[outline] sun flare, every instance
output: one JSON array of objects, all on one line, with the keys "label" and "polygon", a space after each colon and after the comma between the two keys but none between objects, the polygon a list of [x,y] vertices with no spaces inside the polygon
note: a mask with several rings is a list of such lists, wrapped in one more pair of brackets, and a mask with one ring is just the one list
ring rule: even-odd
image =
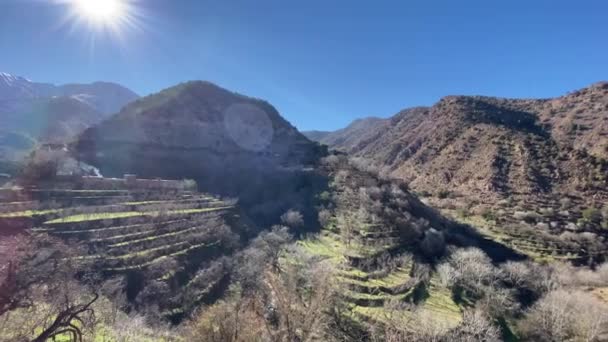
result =
[{"label": "sun flare", "polygon": [[119,21],[127,14],[126,4],[120,0],[74,0],[73,4],[77,13],[82,16],[91,21],[105,23],[109,23]]},{"label": "sun flare", "polygon": [[113,38],[123,43],[132,38],[130,34],[143,32],[144,26],[144,14],[142,11],[140,0],[54,0],[59,4],[66,5],[66,12],[64,17],[60,22],[60,26],[66,25],[72,33],[78,32],[88,38],[93,46],[97,38],[104,36]]}]

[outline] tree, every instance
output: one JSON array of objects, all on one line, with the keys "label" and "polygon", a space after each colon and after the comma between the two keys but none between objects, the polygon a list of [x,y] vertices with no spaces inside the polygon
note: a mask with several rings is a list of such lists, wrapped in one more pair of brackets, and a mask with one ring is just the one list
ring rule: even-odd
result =
[{"label": "tree", "polygon": [[[69,247],[55,239],[43,235],[34,237],[23,237],[18,248],[0,269],[5,270],[1,283],[2,294],[0,298],[0,316],[4,316],[1,322],[8,325],[7,333],[13,340],[30,339],[36,342],[67,334],[75,341],[82,341],[84,331],[93,327],[96,323],[93,305],[100,297],[95,286],[96,282],[78,264],[73,261],[78,249],[73,246]],[[1,331],[7,327],[0,327]],[[34,331],[36,336],[31,336]]]},{"label": "tree", "polygon": [[474,310],[470,311],[465,311],[463,315],[463,321],[457,328],[451,331],[446,339],[447,341],[468,342],[474,342],[481,341],[488,342],[501,341],[500,331],[496,326],[492,324],[490,319],[480,310]]},{"label": "tree", "polygon": [[423,239],[420,246],[424,254],[429,257],[436,257],[442,255],[444,251],[445,247],[445,238],[442,232],[436,230],[432,228],[425,231]]},{"label": "tree", "polygon": [[318,220],[321,227],[326,227],[330,224],[332,216],[331,211],[330,211],[326,209],[320,209],[318,213]]},{"label": "tree", "polygon": [[570,291],[559,289],[550,292],[529,309],[524,320],[520,323],[519,328],[522,334],[530,340],[545,341],[564,341],[568,340],[595,341],[608,321],[608,306],[589,294],[581,291]]},{"label": "tree", "polygon": [[281,222],[287,226],[293,229],[295,229],[303,226],[304,222],[302,214],[298,211],[291,209],[284,213],[281,217]]},{"label": "tree", "polygon": [[267,298],[266,302],[272,313],[269,317],[268,311],[259,313],[270,319],[271,327],[270,335],[277,341],[310,341],[316,338],[324,340],[323,336],[329,337],[330,333],[328,328],[329,324],[328,312],[331,308],[335,294],[335,287],[332,281],[334,274],[333,266],[327,261],[319,261],[306,254],[301,248],[292,245],[285,252],[287,261],[279,272],[268,270],[264,274]]}]

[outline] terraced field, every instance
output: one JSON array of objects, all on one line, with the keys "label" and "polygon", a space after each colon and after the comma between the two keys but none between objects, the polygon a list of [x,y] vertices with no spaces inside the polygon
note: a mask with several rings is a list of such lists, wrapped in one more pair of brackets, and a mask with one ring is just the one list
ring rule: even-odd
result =
[{"label": "terraced field", "polygon": [[439,209],[442,214],[454,220],[474,227],[487,238],[505,245],[518,252],[538,261],[559,260],[567,260],[581,264],[591,262],[599,263],[608,260],[608,254],[606,246],[606,239],[608,232],[607,209],[606,205],[607,199],[600,195],[593,199],[586,199],[569,194],[563,194],[557,197],[540,196],[532,198],[520,195],[515,195],[492,204],[474,202],[469,204],[464,197],[458,197],[441,199],[436,197],[425,197],[424,201],[430,205]]},{"label": "terraced field", "polygon": [[[405,258],[400,264],[387,268],[370,267],[374,260],[383,254],[392,252],[399,247],[398,242],[386,243],[385,237],[397,234],[389,230],[382,231],[381,227],[372,227],[364,225],[356,238],[347,242],[341,235],[329,230],[323,230],[317,237],[300,241],[299,244],[310,254],[330,260],[338,267],[337,283],[340,288],[339,292],[350,309],[351,318],[362,322],[369,321],[384,322],[388,320],[396,321],[405,326],[411,325],[414,312],[418,315],[422,312],[428,313],[428,317],[436,323],[448,328],[456,326],[462,319],[461,308],[455,303],[449,290],[440,285],[435,275],[420,268],[418,263],[411,258]],[[391,306],[400,307],[393,310]]]},{"label": "terraced field", "polygon": [[454,210],[442,210],[441,212],[459,222],[476,227],[478,231],[487,238],[500,243],[520,253],[538,261],[563,260],[568,260],[576,262],[583,261],[593,258],[605,259],[608,254],[603,248],[596,250],[587,246],[585,247],[565,241],[557,234],[542,230],[521,222],[514,222],[506,223],[502,221],[489,220],[480,215],[470,215],[466,217],[459,216]]},{"label": "terraced field", "polygon": [[[239,221],[234,201],[227,201],[205,194],[187,191],[173,192],[161,191],[83,190],[35,189],[29,190],[15,189],[11,192],[4,190],[0,195],[0,233],[18,230],[28,230],[36,234],[47,234],[63,239],[69,243],[78,242],[83,245],[82,252],[75,261],[85,264],[107,276],[124,275],[136,279],[146,279],[143,285],[161,282],[174,289],[178,288],[189,289],[172,293],[189,293],[188,301],[193,305],[210,293],[225,277],[226,273],[216,272],[211,278],[207,277],[203,285],[197,283],[197,272],[206,271],[216,257],[230,252],[231,248],[225,246],[226,241],[234,239],[233,223]],[[184,315],[183,297],[170,295],[158,306],[170,318],[174,315]],[[149,279],[154,272],[154,267],[175,260],[180,269],[170,269],[153,279]]]}]

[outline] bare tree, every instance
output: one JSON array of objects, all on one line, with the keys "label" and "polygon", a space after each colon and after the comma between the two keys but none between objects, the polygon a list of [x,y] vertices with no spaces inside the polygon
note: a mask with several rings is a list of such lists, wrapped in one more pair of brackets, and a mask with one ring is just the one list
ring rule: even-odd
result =
[{"label": "bare tree", "polygon": [[478,342],[476,341],[490,342],[501,341],[501,336],[500,331],[496,326],[491,323],[491,319],[484,314],[481,310],[474,310],[470,311],[465,311],[463,315],[463,322],[449,333],[446,339],[447,341],[462,342]]},{"label": "bare tree", "polygon": [[549,293],[535,304],[529,311],[519,327],[524,336],[532,340],[547,341],[561,341],[570,340],[593,341],[602,333],[608,323],[608,306],[589,294],[581,291],[570,291],[559,289]]},{"label": "bare tree", "polygon": [[[74,260],[75,250],[54,239],[44,236],[26,237],[22,244],[22,248],[17,257],[9,261],[10,265],[6,267],[7,275],[2,282],[2,292],[6,290],[10,299],[6,301],[3,292],[0,317],[4,319],[2,323],[14,326],[9,332],[16,340],[18,336],[30,338],[34,341],[44,341],[59,335],[69,335],[75,341],[82,341],[84,330],[92,328],[95,324],[93,305],[98,299],[99,295],[95,287],[90,285],[96,281],[87,281],[86,276],[80,276],[80,280],[76,280],[76,275],[84,272]],[[19,320],[27,312],[30,320],[23,320],[17,325],[13,319]],[[34,338],[29,337],[35,332]],[[36,326],[27,326],[32,324]]]},{"label": "bare tree", "polygon": [[332,216],[331,211],[330,211],[326,209],[320,209],[318,213],[318,220],[321,226],[322,227],[326,227],[330,224]]},{"label": "bare tree", "polygon": [[298,211],[291,209],[284,213],[281,217],[281,222],[287,226],[293,229],[301,227],[304,225],[304,222],[302,214]]}]

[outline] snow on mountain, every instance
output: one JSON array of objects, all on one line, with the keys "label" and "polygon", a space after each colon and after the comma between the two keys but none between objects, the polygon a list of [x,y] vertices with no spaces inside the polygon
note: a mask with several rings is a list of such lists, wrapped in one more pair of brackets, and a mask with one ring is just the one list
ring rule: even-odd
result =
[{"label": "snow on mountain", "polygon": [[89,84],[68,84],[59,86],[51,84],[34,82],[23,77],[10,74],[4,72],[0,72],[0,112],[7,108],[11,110],[18,107],[19,104],[35,99],[62,96],[71,97],[88,105],[94,109],[104,114],[112,114],[118,112],[124,105],[135,100],[139,97],[137,94],[125,87],[114,83],[104,82],[97,82]]},{"label": "snow on mountain", "polygon": [[[75,136],[88,127],[105,119],[111,115],[120,111],[122,107],[138,98],[137,94],[118,84],[103,82],[97,82],[89,84],[76,84],[56,85],[36,82],[4,72],[0,72],[0,160],[19,159],[26,155],[36,142],[61,142]],[[20,143],[27,140],[28,144]]]}]

